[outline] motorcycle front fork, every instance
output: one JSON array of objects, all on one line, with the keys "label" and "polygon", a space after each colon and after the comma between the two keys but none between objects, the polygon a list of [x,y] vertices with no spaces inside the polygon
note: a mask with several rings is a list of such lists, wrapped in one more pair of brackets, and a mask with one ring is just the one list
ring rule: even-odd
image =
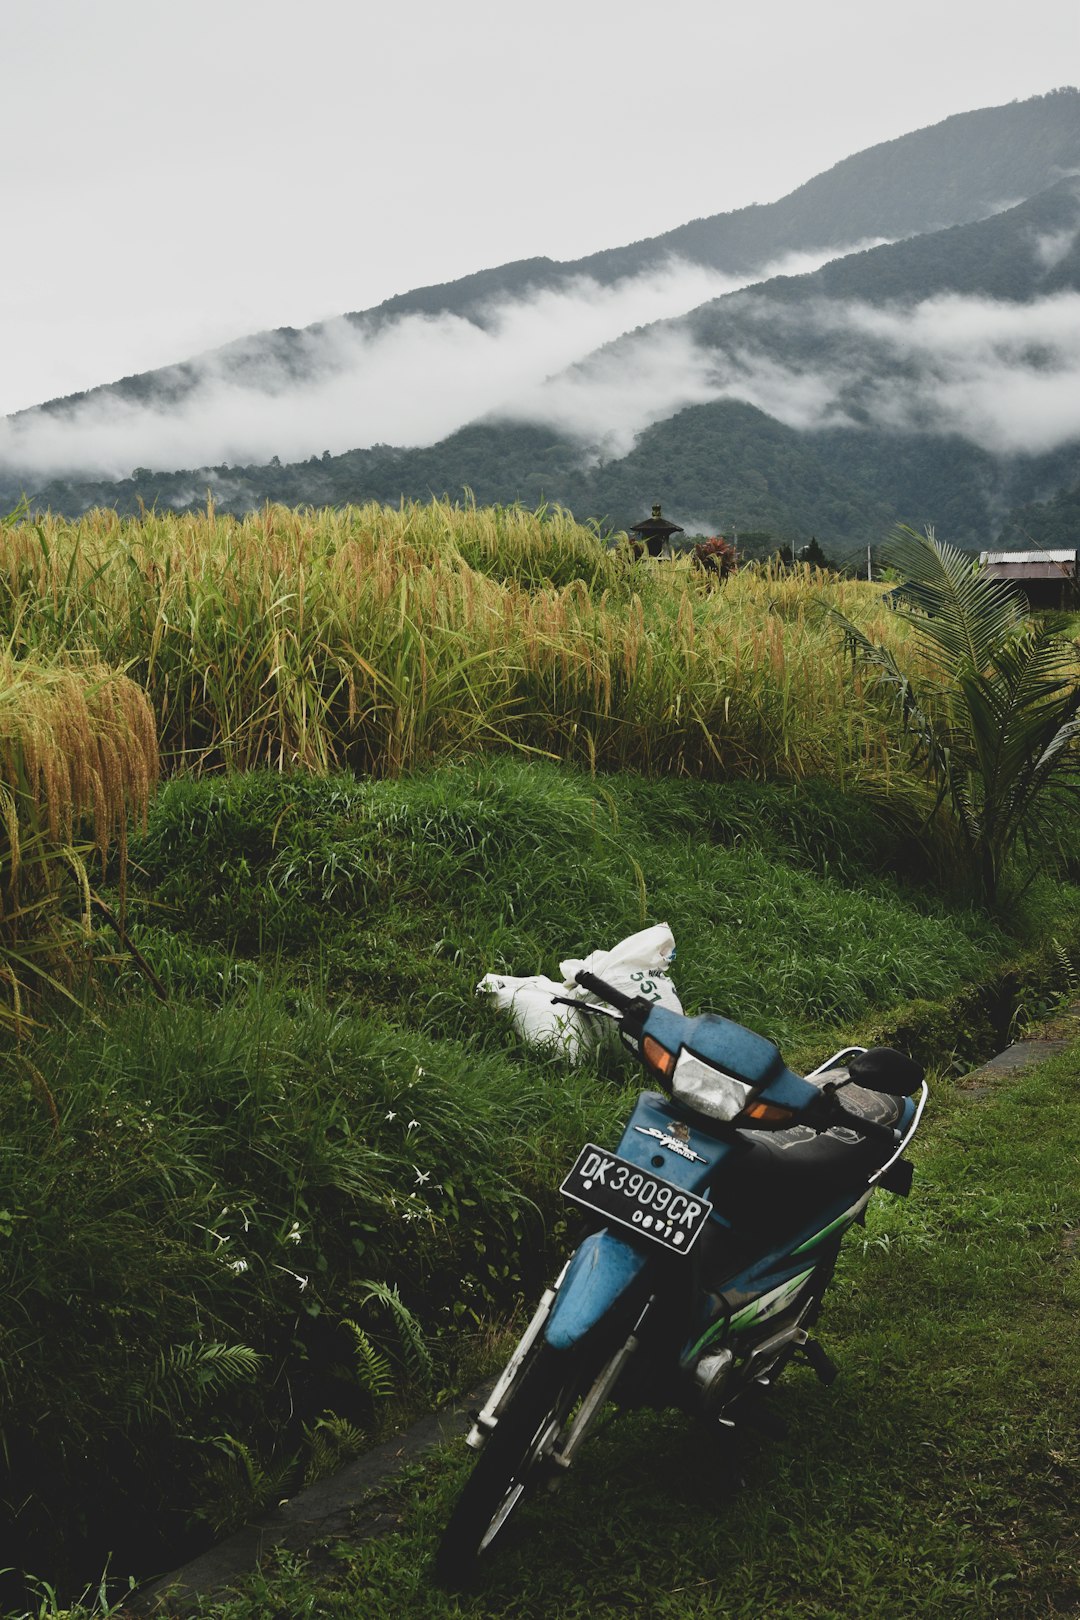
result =
[{"label": "motorcycle front fork", "polygon": [[568,1259],[553,1286],[545,1291],[534,1314],[497,1381],[483,1408],[478,1412],[466,1440],[467,1445],[476,1450],[482,1449],[488,1436],[496,1426],[507,1397],[530,1349],[540,1335],[570,1264]]}]

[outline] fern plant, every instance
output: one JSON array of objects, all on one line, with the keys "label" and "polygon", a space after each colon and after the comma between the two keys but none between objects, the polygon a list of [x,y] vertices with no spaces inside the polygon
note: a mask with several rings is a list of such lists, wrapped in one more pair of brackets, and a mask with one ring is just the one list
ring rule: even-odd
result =
[{"label": "fern plant", "polygon": [[[397,1286],[374,1280],[361,1282],[356,1299],[356,1313],[374,1305],[390,1318],[395,1331],[400,1367],[407,1377],[427,1388],[431,1386],[433,1363],[420,1323],[401,1299]],[[375,1406],[391,1398],[398,1386],[394,1363],[389,1352],[378,1345],[369,1332],[352,1317],[342,1319],[342,1325],[351,1337],[358,1380]]]},{"label": "fern plant", "polygon": [[146,1373],[131,1384],[123,1412],[125,1425],[138,1426],[159,1417],[176,1423],[182,1413],[200,1405],[221,1391],[241,1382],[250,1381],[257,1373],[263,1358],[248,1346],[209,1342],[190,1342],[163,1349]]},{"label": "fern plant", "polygon": [[1019,841],[1046,849],[1059,844],[1062,807],[1080,792],[1080,673],[1073,644],[1027,621],[1025,600],[1009,584],[973,570],[969,556],[936,540],[931,528],[923,535],[903,526],[893,536],[889,556],[902,578],[896,611],[910,625],[921,668],[917,673],[902,666],[891,649],[871,642],[853,623],[837,614],[850,649],[873,672],[899,712],[912,753],[938,787],[937,807],[949,804],[977,884],[988,903],[996,900],[1004,870]]},{"label": "fern plant", "polygon": [[368,1433],[345,1418],[331,1412],[325,1412],[322,1416],[304,1427],[304,1436],[308,1446],[308,1456],[304,1472],[304,1485],[309,1485],[339,1469],[346,1463],[362,1453],[370,1443]]}]

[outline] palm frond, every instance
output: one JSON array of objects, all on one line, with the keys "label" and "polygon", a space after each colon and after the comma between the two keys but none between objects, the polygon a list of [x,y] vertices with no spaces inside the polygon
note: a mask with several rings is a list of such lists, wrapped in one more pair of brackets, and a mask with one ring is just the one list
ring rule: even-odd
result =
[{"label": "palm frond", "polygon": [[920,692],[910,677],[900,666],[891,648],[871,642],[858,627],[836,610],[831,610],[831,617],[842,629],[848,651],[874,673],[879,689],[893,705],[901,719],[904,731],[914,748],[916,760],[924,763],[929,774],[938,778],[948,774],[949,754],[947,734],[933,716],[926,692]]},{"label": "palm frond", "polygon": [[1063,842],[1052,829],[1051,805],[1080,792],[1080,679],[1075,647],[1045,629],[1027,626],[1023,599],[1004,583],[975,572],[966,555],[908,528],[896,531],[891,556],[905,575],[904,589],[918,606],[896,610],[915,630],[916,644],[933,678],[920,680],[904,668],[890,650],[873,644],[856,627],[836,614],[851,652],[892,696],[916,761],[921,761],[938,786],[939,804],[948,801],[986,898],[994,900],[1004,866],[1018,843],[1030,849],[1039,836],[1046,856],[1056,859]]},{"label": "palm frond", "polygon": [[952,674],[962,666],[983,672],[1007,637],[1023,625],[1027,613],[1024,598],[1007,582],[976,572],[968,555],[937,540],[931,528],[924,535],[904,525],[895,529],[886,553],[886,560],[902,572],[906,586],[916,586],[921,610],[900,607],[895,611],[912,627],[925,655],[937,666]]}]

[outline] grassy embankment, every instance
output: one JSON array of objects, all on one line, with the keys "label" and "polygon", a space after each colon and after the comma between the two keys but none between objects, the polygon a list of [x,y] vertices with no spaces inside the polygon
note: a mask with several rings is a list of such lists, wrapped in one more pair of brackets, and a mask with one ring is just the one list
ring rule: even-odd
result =
[{"label": "grassy embankment", "polygon": [[[611,1133],[633,1076],[609,1059],[579,1072],[522,1049],[470,994],[488,967],[531,972],[666,916],[680,943],[675,979],[689,1008],[718,1007],[775,1036],[796,1064],[834,1043],[900,1025],[935,1058],[989,1040],[986,1004],[952,1001],[1056,937],[1067,946],[1076,931],[1074,889],[1047,890],[1004,924],[942,894],[910,829],[920,796],[817,608],[828,594],[879,639],[896,631],[873,591],[809,578],[742,578],[711,595],[687,568],[630,564],[567,523],[432,507],[398,514],[266,514],[245,524],[187,519],[29,526],[0,533],[6,634],[24,659],[103,659],[145,686],[173,772],[134,851],[128,926],[168,999],[159,1003],[126,957],[99,963],[100,996],[91,1019],[61,1018],[16,1060],[37,1078],[7,1088],[2,1367],[10,1562],[72,1578],[114,1549],[116,1571],[176,1558],[193,1513],[196,1542],[368,1441],[392,1386],[426,1400],[482,1363],[492,1321],[529,1295],[565,1234],[553,1187],[583,1132]],[[331,762],[392,781],[271,773],[193,781],[198,765],[325,767]],[[1026,973],[1031,995],[1042,995],[1054,972],[1046,958]],[[534,763],[479,757],[512,745]]]},{"label": "grassy embankment", "polygon": [[614,1423],[587,1444],[559,1493],[526,1508],[475,1593],[452,1598],[433,1586],[428,1560],[470,1462],[461,1443],[429,1455],[371,1501],[398,1530],[372,1542],[319,1549],[312,1561],[283,1554],[226,1596],[203,1600],[203,1620],[262,1620],[271,1615],[353,1616],[397,1612],[422,1620],[609,1620],[632,1613],[670,1619],[894,1620],[898,1615],[960,1620],[1024,1620],[1078,1612],[1080,1572],[1075,1503],[1080,1457],[1080,1351],[1074,1323],[1080,1304],[1078,1170],[1080,1166],[1080,1044],[1063,1056],[980,1095],[939,1084],[917,1148],[915,1186],[908,1201],[880,1197],[843,1254],[818,1332],[842,1374],[826,1391],[808,1369],[786,1372],[772,1403],[790,1427],[785,1440],[717,1438],[675,1413],[634,1414]]}]

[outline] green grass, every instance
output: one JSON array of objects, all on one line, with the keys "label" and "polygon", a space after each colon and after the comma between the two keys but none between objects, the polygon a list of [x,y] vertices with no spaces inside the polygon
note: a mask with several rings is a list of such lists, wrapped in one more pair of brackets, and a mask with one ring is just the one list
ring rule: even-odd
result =
[{"label": "green grass", "polygon": [[929,885],[902,881],[897,872],[926,871],[926,860],[907,833],[876,816],[864,800],[816,781],[785,789],[756,783],[651,782],[630,774],[600,779],[542,762],[503,758],[448,767],[392,783],[250,774],[221,781],[174,781],[161,792],[145,839],[133,846],[133,937],[176,993],[210,991],[271,961],[300,983],[317,982],[332,1000],[381,1010],[414,1026],[481,1044],[505,1036],[471,994],[483,971],[555,973],[560,959],[609,944],[655,920],[668,920],[677,940],[675,979],[688,1011],[719,1010],[772,1036],[797,1064],[910,1000],[940,1001],[989,978],[1055,930],[1067,940],[1080,924],[1080,894],[1069,885],[1048,886],[1004,924]]},{"label": "green grass", "polygon": [[1080,1547],[1074,1513],[1079,1456],[1080,1381],[1077,1165],[1080,1158],[1080,1046],[982,1098],[939,1088],[915,1159],[919,1170],[909,1202],[879,1198],[864,1231],[849,1240],[818,1331],[843,1373],[827,1391],[806,1370],[787,1374],[774,1400],[791,1427],[787,1441],[769,1442],[750,1436],[735,1453],[674,1413],[619,1419],[586,1448],[559,1496],[531,1504],[475,1594],[449,1598],[432,1586],[427,1560],[468,1464],[461,1444],[433,1455],[389,1488],[389,1507],[404,1517],[400,1530],[379,1540],[331,1548],[310,1571],[293,1555],[272,1564],[231,1599],[204,1602],[204,1620],[249,1620],[273,1614],[343,1616],[396,1612],[421,1618],[543,1616],[551,1620],[602,1620],[631,1613],[676,1617],[894,1620],[897,1615],[973,1620],[1076,1613],[1080,1598]]},{"label": "green grass", "polygon": [[[963,1001],[1029,958],[1011,991],[1044,995],[1067,981],[1076,952],[1078,891],[1049,885],[1008,926],[896,874],[911,867],[911,839],[835,788],[608,779],[503,757],[381,783],[269,773],[166,785],[132,854],[129,906],[132,935],[167,988],[163,1005],[120,953],[101,1011],[42,1034],[0,1094],[0,1499],[6,1502],[5,1560],[69,1585],[96,1574],[109,1551],[120,1574],[177,1560],[380,1433],[390,1387],[420,1403],[475,1376],[499,1324],[534,1295],[568,1237],[556,1185],[582,1139],[613,1136],[639,1077],[625,1054],[602,1053],[579,1070],[523,1048],[507,1022],[477,1001],[473,986],[488,969],[557,972],[558,962],[665,918],[677,935],[676,983],[690,1012],[714,1007],[774,1037],[799,1067],[845,1042],[891,1027],[947,1065],[994,1039],[983,1009],[969,1019]],[[416,1383],[416,1334],[432,1357],[431,1385]],[[1061,949],[1032,956],[1054,934]]]}]

